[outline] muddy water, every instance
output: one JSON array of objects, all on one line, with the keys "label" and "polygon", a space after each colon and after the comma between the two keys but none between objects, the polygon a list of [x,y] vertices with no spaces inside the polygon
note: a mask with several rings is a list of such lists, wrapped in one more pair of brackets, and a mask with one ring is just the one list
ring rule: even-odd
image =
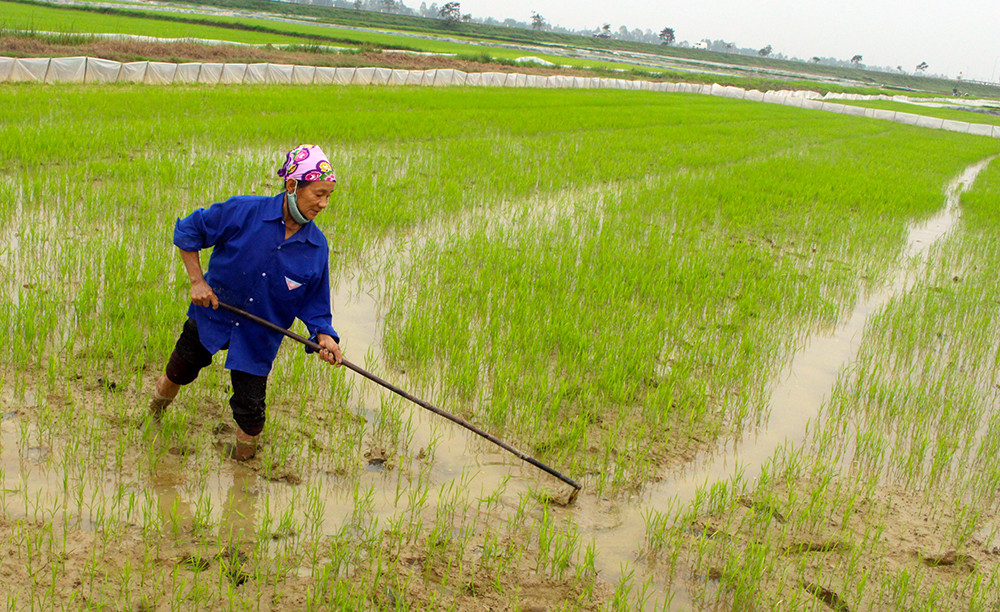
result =
[{"label": "muddy water", "polygon": [[[885,286],[859,295],[854,308],[833,330],[813,336],[794,356],[771,389],[768,416],[760,428],[746,433],[738,440],[722,440],[715,449],[703,453],[674,473],[646,489],[614,517],[617,524],[610,528],[600,527],[606,520],[599,520],[591,526],[599,551],[605,577],[618,575],[621,562],[634,562],[636,545],[645,538],[645,514],[653,510],[665,514],[693,502],[698,491],[706,489],[716,482],[729,481],[738,473],[744,482],[752,483],[760,476],[762,467],[783,447],[795,448],[804,442],[811,423],[815,423],[840,374],[858,353],[867,321],[894,297],[904,292],[916,276],[930,248],[953,231],[959,217],[958,203],[961,193],[970,187],[978,174],[990,161],[986,160],[968,168],[947,187],[945,207],[927,220],[910,228],[903,263]],[[603,505],[598,502],[586,510],[600,519]],[[683,593],[675,593],[673,604],[683,605]]]},{"label": "muddy water", "polygon": [[[654,511],[666,513],[690,503],[700,489],[740,472],[747,483],[755,480],[765,462],[784,446],[800,446],[844,367],[857,352],[867,320],[893,297],[905,291],[916,266],[931,247],[952,231],[958,218],[958,198],[987,162],[970,167],[949,186],[944,210],[910,230],[903,264],[886,287],[860,295],[855,307],[834,330],[812,338],[794,357],[772,388],[769,415],[761,427],[737,440],[727,440],[629,499],[603,500],[584,490],[574,505],[556,512],[576,522],[584,545],[595,542],[601,579],[617,581],[625,564],[643,574],[636,552],[645,535],[645,514]],[[243,466],[222,460],[201,490],[192,490],[183,457],[166,457],[151,482],[124,483],[146,492],[148,506],[159,515],[165,527],[173,523],[192,524],[199,512],[228,531],[252,533],[267,510],[303,504],[310,495],[322,501],[321,527],[324,533],[337,533],[355,509],[354,486],[332,476],[310,475],[302,486],[268,482]],[[398,271],[427,241],[481,226],[485,222],[496,231],[565,214],[566,206],[602,206],[601,195],[576,193],[530,207],[530,216],[517,216],[509,210],[485,210],[399,240],[382,242],[364,259],[366,268],[345,271],[335,283],[335,324],[344,339],[345,355],[360,365],[381,361],[382,279],[387,271]],[[475,496],[501,491],[501,503],[515,509],[522,494],[535,490],[562,492],[568,488],[501,450],[437,416],[404,402],[400,412],[412,435],[410,449],[426,448],[436,442],[437,449],[429,475],[428,509],[458,483]],[[45,460],[59,449],[25,446],[25,417],[13,415],[0,423],[0,489],[18,490],[44,508],[68,507],[62,475]],[[400,470],[371,470],[361,475],[360,490],[371,492],[372,516],[389,518],[404,510],[407,487]],[[388,392],[360,379],[352,400],[371,428]],[[672,606],[690,606],[679,586],[654,583],[652,601],[672,595]],[[117,487],[102,479],[86,487],[86,497],[114,498]],[[77,514],[73,522],[76,528],[92,529],[91,517]],[[9,514],[30,516],[31,508],[7,508]],[[406,378],[389,372],[386,376],[406,388]],[[14,400],[7,398],[1,403],[10,407]]]},{"label": "muddy water", "polygon": [[[606,580],[617,581],[625,565],[636,568],[638,544],[645,540],[645,515],[654,510],[666,514],[693,501],[697,492],[716,482],[729,480],[738,472],[747,483],[755,481],[766,462],[781,448],[800,446],[843,369],[856,356],[867,321],[893,298],[906,290],[929,249],[953,230],[958,218],[959,194],[970,186],[988,160],[968,168],[948,186],[945,205],[935,216],[910,228],[902,264],[885,286],[860,294],[853,309],[835,329],[812,337],[797,353],[771,388],[768,417],[758,430],[745,433],[739,440],[726,440],[627,500],[605,500],[583,491],[574,506],[560,511],[577,523],[584,540],[596,542],[599,574]],[[439,448],[431,475],[431,500],[438,495],[440,488],[463,473],[471,474],[471,490],[494,491],[510,476],[503,499],[510,505],[516,505],[517,495],[535,487],[558,491],[559,484],[459,428],[417,408],[407,406],[409,421],[414,429],[414,448],[438,438]],[[341,277],[335,299],[335,318],[345,339],[345,348],[349,355],[372,355],[379,361],[381,312],[379,276],[352,271]],[[462,231],[461,224],[416,237],[401,247],[386,242],[377,256],[380,263],[370,270],[378,270],[406,260],[430,236],[440,236],[442,231]],[[394,491],[379,495],[379,481],[372,479],[376,492],[376,514],[391,515],[395,511]],[[368,387],[363,400],[371,418],[379,408],[381,392]],[[674,584],[672,605],[683,607],[688,601]],[[669,588],[661,583],[653,599],[662,598]],[[493,219],[512,219],[494,212]],[[523,218],[505,223],[525,222]]]}]

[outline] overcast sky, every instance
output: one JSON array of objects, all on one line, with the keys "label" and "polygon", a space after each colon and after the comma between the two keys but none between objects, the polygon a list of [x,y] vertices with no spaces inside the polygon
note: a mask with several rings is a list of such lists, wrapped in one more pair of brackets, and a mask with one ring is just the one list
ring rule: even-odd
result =
[{"label": "overcast sky", "polygon": [[688,2],[592,0],[583,2],[567,0],[461,0],[462,12],[478,17],[513,18],[528,22],[532,11],[537,11],[550,23],[576,29],[597,28],[607,21],[615,31],[622,25],[657,32],[665,27],[673,27],[678,41],[696,42],[704,38],[734,42],[740,47],[761,48],[769,44],[786,56],[808,59],[814,56],[848,59],[859,53],[867,65],[902,66],[911,73],[919,62],[928,62],[928,73],[995,82],[1000,76],[1000,0],[836,0],[693,0]]}]

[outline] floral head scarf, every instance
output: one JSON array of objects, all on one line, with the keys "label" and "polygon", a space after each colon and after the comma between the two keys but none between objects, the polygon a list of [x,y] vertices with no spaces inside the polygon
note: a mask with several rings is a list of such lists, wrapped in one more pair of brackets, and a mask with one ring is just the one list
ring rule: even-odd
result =
[{"label": "floral head scarf", "polygon": [[309,181],[323,181],[336,182],[333,169],[325,154],[318,145],[302,144],[288,152],[284,163],[277,173],[280,177]]}]

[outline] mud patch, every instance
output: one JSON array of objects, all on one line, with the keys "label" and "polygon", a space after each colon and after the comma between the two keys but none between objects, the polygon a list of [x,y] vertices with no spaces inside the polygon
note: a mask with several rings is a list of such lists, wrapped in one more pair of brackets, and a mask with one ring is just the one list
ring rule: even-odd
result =
[{"label": "mud patch", "polygon": [[[836,479],[828,488],[828,498],[809,498],[819,485],[806,479],[773,486],[768,499],[796,499],[783,514],[791,518],[783,524],[775,520],[765,503],[754,509],[746,498],[734,497],[729,508],[695,519],[689,526],[683,548],[702,551],[702,559],[694,562],[693,574],[711,579],[714,572],[700,568],[722,568],[727,579],[733,568],[744,568],[745,559],[767,549],[780,551],[780,556],[768,559],[773,567],[753,580],[762,609],[780,609],[789,602],[790,588],[800,588],[832,610],[884,610],[884,597],[904,575],[913,581],[916,599],[949,593],[943,600],[933,600],[937,609],[966,609],[970,606],[953,583],[967,580],[968,587],[1000,571],[1000,559],[986,550],[964,548],[953,527],[961,518],[961,509],[927,497],[925,493],[885,484],[858,497],[848,494],[852,483]],[[855,573],[843,571],[847,563],[878,570]],[[825,577],[829,579],[801,579],[804,570],[807,576]],[[848,601],[848,595],[859,600]]]},{"label": "mud patch", "polygon": [[968,573],[974,572],[977,567],[975,560],[969,555],[959,553],[955,550],[950,550],[946,552],[934,555],[927,555],[919,554],[917,555],[923,565],[933,568],[951,568]]},{"label": "mud patch", "polygon": [[786,554],[798,554],[818,552],[818,553],[841,552],[847,552],[852,549],[851,545],[841,541],[834,540],[828,541],[807,541],[799,542],[785,546],[781,551]]},{"label": "mud patch", "polygon": [[270,469],[259,472],[264,479],[270,482],[279,482],[291,485],[300,485],[303,481],[302,477],[296,472],[286,469],[279,468],[276,464],[272,464]]},{"label": "mud patch", "polygon": [[817,584],[806,581],[801,581],[801,587],[814,596],[829,608],[838,612],[850,612],[850,608],[844,599],[832,590]]},{"label": "mud patch", "polygon": [[102,377],[98,377],[96,381],[97,385],[109,391],[114,392],[120,392],[124,389],[116,382]]},{"label": "mud patch", "polygon": [[34,462],[41,463],[50,455],[50,449],[44,447],[36,446],[34,447],[30,447],[24,450],[23,453],[24,458]]},{"label": "mud patch", "polygon": [[203,557],[190,555],[184,555],[178,560],[178,565],[195,572],[199,572],[206,571],[211,568],[212,561]]},{"label": "mud patch", "polygon": [[366,467],[369,472],[381,472],[391,468],[389,452],[383,447],[379,445],[375,445],[364,452],[363,456],[366,460]]},{"label": "mud patch", "polygon": [[233,548],[230,548],[216,555],[216,558],[223,566],[225,574],[234,586],[242,586],[250,579],[250,575],[243,570],[248,561],[248,556],[244,553]]},{"label": "mud patch", "polygon": [[197,450],[194,446],[185,444],[173,446],[168,449],[169,453],[176,456],[187,457],[185,456],[195,455]]},{"label": "mud patch", "polygon": [[776,508],[768,504],[761,502],[757,502],[745,496],[742,496],[736,499],[740,505],[759,513],[770,516],[779,523],[785,523],[786,521],[785,516]]}]

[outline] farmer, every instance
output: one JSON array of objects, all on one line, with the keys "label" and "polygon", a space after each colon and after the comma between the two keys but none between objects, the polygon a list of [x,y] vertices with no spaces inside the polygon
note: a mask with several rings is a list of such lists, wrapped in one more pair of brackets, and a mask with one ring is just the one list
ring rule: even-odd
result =
[{"label": "farmer", "polygon": [[[231,371],[232,391],[230,404],[237,429],[233,457],[241,461],[253,458],[265,421],[266,382],[283,335],[218,308],[220,300],[288,328],[296,317],[304,322],[314,341],[323,347],[318,357],[338,366],[342,360],[338,335],[332,327],[327,239],[313,221],[326,206],[335,184],[335,176],[327,157],[317,145],[300,145],[289,152],[277,175],[284,178],[284,190],[274,197],[237,196],[177,220],[173,239],[191,281],[189,315],[164,372],[156,381],[150,405],[151,416],[158,422],[183,385],[191,383],[220,349],[228,349],[225,367]],[[198,251],[214,246],[206,275],[202,272]]]}]

